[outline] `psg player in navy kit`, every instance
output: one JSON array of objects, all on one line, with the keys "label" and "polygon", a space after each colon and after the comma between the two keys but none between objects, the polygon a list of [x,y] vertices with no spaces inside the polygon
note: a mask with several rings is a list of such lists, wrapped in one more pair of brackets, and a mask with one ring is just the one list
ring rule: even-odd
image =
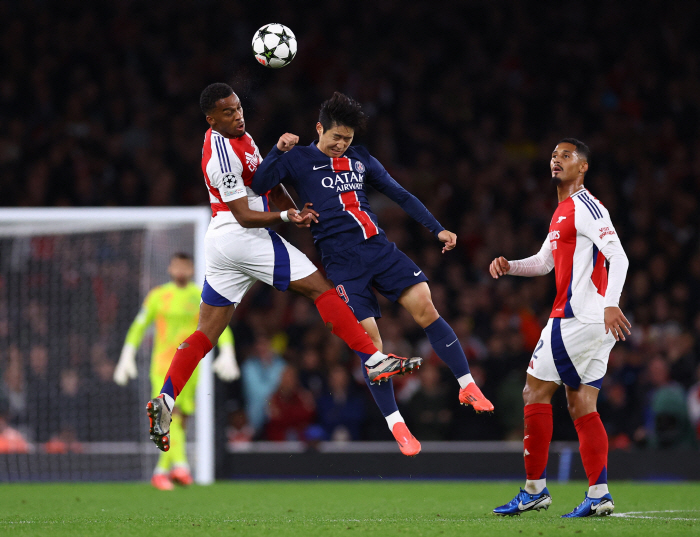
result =
[{"label": "psg player in navy kit", "polygon": [[[472,379],[466,357],[455,333],[434,307],[426,277],[416,264],[387,239],[368,203],[366,184],[371,186],[397,203],[412,217],[426,227],[444,244],[443,253],[456,247],[456,235],[442,227],[422,203],[397,183],[377,160],[363,146],[351,147],[354,134],[366,126],[366,118],[359,103],[338,92],[322,104],[316,129],[319,138],[307,147],[296,147],[298,136],[288,133],[284,134],[256,170],[251,187],[256,192],[266,192],[281,182],[292,185],[303,201],[312,203],[318,220],[311,227],[315,242],[320,251],[327,276],[336,286],[338,293],[349,305],[377,347],[383,347],[375,319],[382,316],[372,286],[388,299],[401,304],[424,330],[435,352],[450,368],[460,384],[459,400],[462,404],[471,405],[478,411],[492,411],[494,407],[483,395]],[[420,451],[420,443],[410,434],[397,408],[391,380],[383,385],[371,384],[365,372],[365,378],[379,407],[404,454],[415,455]]]}]

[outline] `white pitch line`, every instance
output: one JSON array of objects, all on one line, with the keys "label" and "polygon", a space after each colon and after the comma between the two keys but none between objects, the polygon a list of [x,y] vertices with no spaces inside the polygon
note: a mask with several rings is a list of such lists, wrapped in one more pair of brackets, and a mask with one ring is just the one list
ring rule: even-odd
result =
[{"label": "white pitch line", "polygon": [[645,515],[657,513],[673,513],[700,512],[697,510],[661,510],[657,511],[654,510],[650,511],[638,511],[623,513],[613,513],[609,516],[622,518],[645,519],[668,520],[691,521],[700,521],[699,518],[669,517],[645,516]]}]

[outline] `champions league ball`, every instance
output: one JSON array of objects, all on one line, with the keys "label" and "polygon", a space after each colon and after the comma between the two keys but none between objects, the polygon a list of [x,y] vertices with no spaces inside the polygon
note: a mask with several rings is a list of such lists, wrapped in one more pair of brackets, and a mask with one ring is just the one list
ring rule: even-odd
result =
[{"label": "champions league ball", "polygon": [[295,57],[297,50],[297,41],[292,31],[287,27],[281,24],[276,23],[272,23],[264,26],[255,32],[252,43],[252,47],[256,60],[265,67],[274,68],[281,68],[289,64]]}]

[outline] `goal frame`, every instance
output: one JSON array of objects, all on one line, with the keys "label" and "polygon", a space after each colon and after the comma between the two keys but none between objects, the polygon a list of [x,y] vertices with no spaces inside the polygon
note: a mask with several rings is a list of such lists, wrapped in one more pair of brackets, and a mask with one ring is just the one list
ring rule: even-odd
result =
[{"label": "goal frame", "polygon": [[[23,234],[40,234],[51,235],[75,232],[106,231],[120,229],[144,228],[161,225],[194,224],[194,249],[195,281],[201,286],[204,281],[206,267],[204,243],[204,237],[211,218],[210,207],[201,206],[195,207],[143,207],[35,208],[0,208],[0,235],[9,236],[19,236]],[[196,395],[196,412],[195,427],[196,459],[194,473],[195,482],[204,486],[213,483],[215,478],[214,385],[211,366],[212,351],[199,363],[199,377]],[[19,228],[19,233],[7,234],[3,228],[10,225],[14,227],[24,226]],[[46,224],[55,224],[50,229]]]}]

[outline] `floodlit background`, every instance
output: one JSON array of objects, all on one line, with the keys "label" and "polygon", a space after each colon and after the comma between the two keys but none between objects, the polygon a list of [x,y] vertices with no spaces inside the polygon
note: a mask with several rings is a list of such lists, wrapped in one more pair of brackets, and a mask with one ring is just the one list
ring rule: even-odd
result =
[{"label": "floodlit background", "polygon": [[[428,345],[425,334],[406,313],[383,299],[380,326],[386,350],[428,359],[420,373],[395,382],[400,409],[418,440],[518,440],[522,438],[522,391],[527,363],[550,311],[555,278],[491,280],[486,270],[492,257],[523,258],[538,252],[558,199],[549,181],[549,154],[560,138],[576,136],[593,149],[586,186],[609,210],[631,262],[621,306],[633,325],[633,336],[614,348],[598,406],[614,450],[697,448],[700,429],[700,257],[698,229],[700,178],[700,56],[696,39],[700,4],[692,2],[556,2],[298,1],[102,2],[0,1],[0,205],[7,207],[183,206],[208,204],[200,166],[202,140],[207,126],[198,106],[199,92],[211,82],[227,81],[242,99],[248,129],[264,155],[287,130],[311,144],[319,105],[337,89],[361,101],[370,117],[369,131],[359,138],[401,184],[421,199],[444,226],[458,234],[458,248],[443,256],[438,242],[390,201],[375,192],[370,200],[384,230],[429,276],[435,305],[459,335],[475,378],[497,410],[493,416],[479,416],[457,405],[457,383]],[[144,237],[132,231],[69,239],[0,237],[0,452],[7,426],[20,433],[30,449],[76,449],[96,440],[143,439],[136,416],[117,431],[104,423],[101,395],[123,416],[137,415],[147,395],[142,384],[120,389],[110,381],[126,332],[145,293],[141,259]],[[232,322],[243,379],[232,384],[215,383],[219,450],[254,440],[389,440],[393,439],[362,381],[357,358],[326,331],[310,301],[257,284],[239,308]],[[270,21],[289,25],[300,43],[296,60],[280,71],[256,64],[250,46],[254,30]],[[554,400],[554,440],[577,440],[562,393]],[[320,265],[309,231],[285,226],[281,232]],[[257,386],[247,370],[277,371]],[[297,396],[309,401],[302,413],[285,403]],[[75,409],[94,411],[88,426]],[[270,393],[268,399],[253,398],[250,393]]]}]

